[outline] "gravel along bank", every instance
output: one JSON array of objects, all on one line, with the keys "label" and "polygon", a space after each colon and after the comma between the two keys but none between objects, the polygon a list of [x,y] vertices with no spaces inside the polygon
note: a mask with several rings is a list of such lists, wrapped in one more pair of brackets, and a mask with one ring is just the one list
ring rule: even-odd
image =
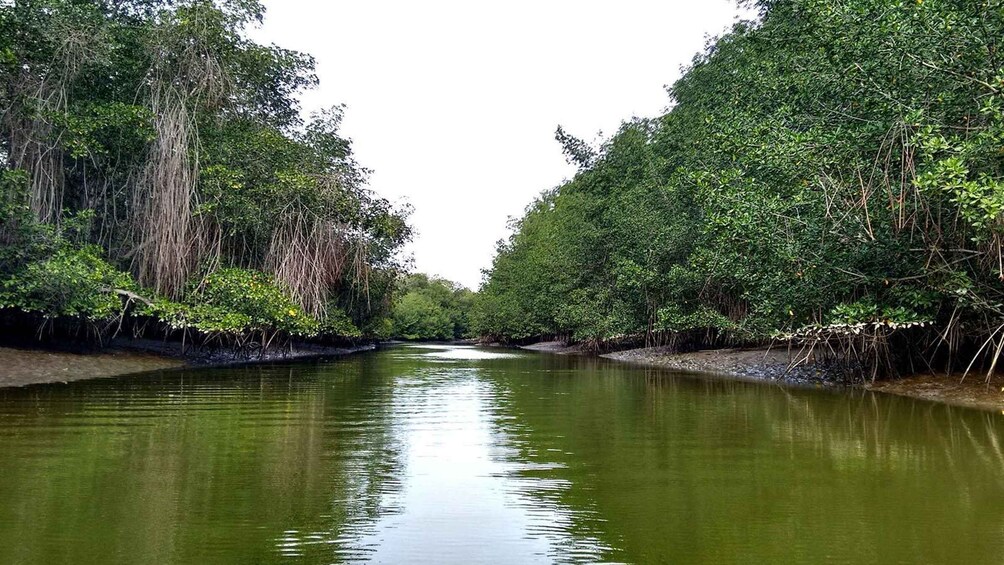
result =
[{"label": "gravel along bank", "polygon": [[744,379],[773,381],[789,384],[803,384],[836,386],[844,384],[844,376],[840,371],[812,363],[792,367],[789,352],[785,349],[720,349],[681,353],[674,352],[669,348],[656,347],[630,350],[606,354],[601,357],[618,361],[665,368],[680,371],[714,374]]},{"label": "gravel along bank", "polygon": [[[833,368],[812,364],[791,367],[788,351],[784,348],[768,349],[733,349],[709,350],[686,353],[674,353],[666,348],[647,348],[612,353],[601,357],[619,361],[661,367],[673,370],[720,375],[747,380],[769,381],[795,385],[845,386],[843,373]],[[961,374],[923,374],[865,384],[861,387],[872,391],[997,412],[1004,412],[1004,389],[1000,380],[985,381],[985,375],[974,373],[963,379]]]}]

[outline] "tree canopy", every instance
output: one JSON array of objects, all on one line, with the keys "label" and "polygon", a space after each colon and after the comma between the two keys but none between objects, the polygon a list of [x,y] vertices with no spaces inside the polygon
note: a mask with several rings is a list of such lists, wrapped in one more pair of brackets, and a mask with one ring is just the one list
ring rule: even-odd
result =
[{"label": "tree canopy", "polygon": [[432,278],[423,274],[412,274],[405,279],[400,287],[392,308],[393,336],[405,340],[446,341],[471,337],[470,332],[469,312],[474,298],[474,292],[442,278]]},{"label": "tree canopy", "polygon": [[159,320],[171,327],[208,335],[277,331],[311,335],[334,326],[366,331],[388,315],[393,284],[401,271],[397,251],[411,236],[406,210],[395,207],[366,188],[367,171],[355,162],[350,141],[340,134],[341,106],[302,118],[297,95],[318,82],[310,55],[253,42],[244,32],[262,19],[265,10],[258,0],[124,0],[120,1],[18,0],[0,5],[0,186],[4,211],[0,226],[0,303],[9,311],[32,311],[46,318],[73,318],[105,323],[122,311]]},{"label": "tree canopy", "polygon": [[760,11],[758,20],[741,22],[696,57],[682,78],[670,88],[671,110],[659,118],[630,120],[594,154],[560,128],[557,137],[580,170],[568,183],[543,193],[513,225],[512,235],[501,243],[478,299],[473,321],[477,333],[507,340],[552,335],[599,342],[632,335],[656,339],[698,333],[705,342],[751,342],[780,337],[825,340],[835,336],[869,336],[867,346],[878,354],[896,334],[919,335],[915,348],[928,359],[1000,349],[1004,324],[1002,257],[1004,194],[1002,170],[1004,79],[999,43],[1004,35],[1004,5],[997,1],[767,0],[747,3]]}]

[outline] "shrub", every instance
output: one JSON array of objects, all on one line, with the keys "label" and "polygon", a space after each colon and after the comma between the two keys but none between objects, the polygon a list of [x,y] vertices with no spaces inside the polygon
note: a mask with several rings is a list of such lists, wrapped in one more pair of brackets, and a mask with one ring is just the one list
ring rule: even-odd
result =
[{"label": "shrub", "polygon": [[182,305],[174,304],[164,301],[159,302],[155,309],[162,319],[175,327],[191,327],[206,333],[243,333],[261,331],[279,331],[298,336],[311,336],[318,333],[319,322],[306,313],[278,285],[273,278],[261,272],[237,268],[225,268],[213,272],[191,287]]},{"label": "shrub", "polygon": [[5,308],[15,308],[27,312],[39,313],[48,318],[61,317],[76,317],[96,321],[110,319],[122,313],[124,303],[116,290],[131,290],[136,286],[131,276],[118,270],[98,256],[98,249],[88,246],[78,249],[66,247],[59,250],[50,258],[29,263],[4,282],[0,288],[0,304]]},{"label": "shrub", "polygon": [[354,338],[361,337],[363,332],[358,328],[344,311],[336,307],[329,306],[327,315],[320,323],[320,333],[331,336]]}]

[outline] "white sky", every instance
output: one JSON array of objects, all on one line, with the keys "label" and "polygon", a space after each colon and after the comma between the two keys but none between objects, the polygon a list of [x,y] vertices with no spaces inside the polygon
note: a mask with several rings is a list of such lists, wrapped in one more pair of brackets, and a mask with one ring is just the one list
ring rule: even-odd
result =
[{"label": "white sky", "polygon": [[556,126],[591,141],[599,131],[614,133],[624,119],[661,114],[669,102],[663,85],[672,84],[710,35],[718,35],[733,23],[739,12],[732,0],[511,0],[504,2],[466,0],[264,0],[268,8],[264,25],[251,34],[258,41],[306,52],[316,57],[320,88],[302,96],[305,112],[342,103],[347,105],[343,134],[353,139],[356,156],[361,165],[373,170],[370,187],[393,201],[408,201],[416,208],[411,220],[418,234],[408,251],[414,254],[416,270],[445,277],[477,289],[482,269],[490,266],[497,240],[505,236],[508,216],[520,216],[526,205],[542,190],[556,186],[574,173],[553,137]]}]

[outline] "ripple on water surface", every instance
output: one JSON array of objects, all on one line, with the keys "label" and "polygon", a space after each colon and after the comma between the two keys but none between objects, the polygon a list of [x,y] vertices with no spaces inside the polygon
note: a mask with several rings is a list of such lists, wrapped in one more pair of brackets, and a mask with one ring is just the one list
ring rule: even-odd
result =
[{"label": "ripple on water surface", "polygon": [[451,346],[407,346],[327,363],[153,373],[129,378],[0,391],[0,563],[321,563],[366,561],[388,563],[715,562],[994,562],[1004,548],[999,532],[1004,530],[1004,456],[1000,455],[1000,416],[866,394],[835,394],[684,377],[586,359]]}]

